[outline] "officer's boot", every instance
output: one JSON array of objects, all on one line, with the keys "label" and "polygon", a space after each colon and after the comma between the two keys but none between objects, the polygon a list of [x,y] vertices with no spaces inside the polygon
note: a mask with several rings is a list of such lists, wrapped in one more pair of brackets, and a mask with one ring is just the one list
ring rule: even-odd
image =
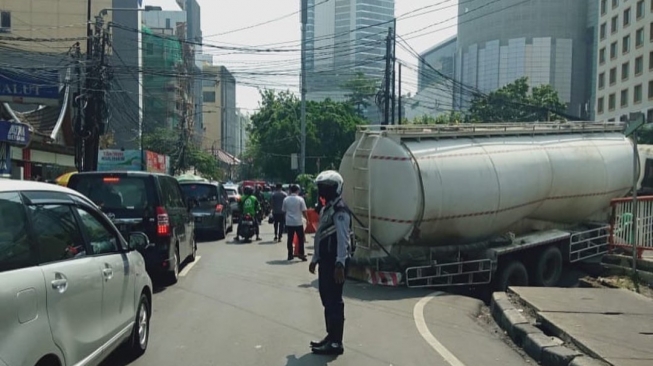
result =
[{"label": "officer's boot", "polygon": [[329,320],[325,311],[325,322],[327,334],[327,336],[323,339],[319,341],[311,341],[310,344],[311,348],[321,347],[326,344],[329,340],[331,333],[331,328]]},{"label": "officer's boot", "polygon": [[344,320],[337,321],[332,321],[330,328],[330,338],[326,343],[321,346],[312,348],[312,352],[316,354],[327,355],[340,355],[344,353],[344,350],[342,342],[344,327]]}]

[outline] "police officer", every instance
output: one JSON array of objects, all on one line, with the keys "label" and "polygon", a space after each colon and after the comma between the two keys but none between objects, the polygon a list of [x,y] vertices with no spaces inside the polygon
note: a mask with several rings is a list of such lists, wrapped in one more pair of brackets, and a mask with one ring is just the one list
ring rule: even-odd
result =
[{"label": "police officer", "polygon": [[343,344],[344,318],[343,286],[345,281],[345,267],[349,255],[351,236],[351,219],[350,212],[341,197],[344,182],[342,177],[338,172],[330,170],[320,173],[316,179],[319,196],[325,199],[326,203],[320,214],[319,227],[315,237],[314,255],[309,267],[312,274],[318,266],[319,286],[319,291],[324,310],[327,334],[323,340],[310,342],[313,353],[319,354],[338,355],[344,353]]}]

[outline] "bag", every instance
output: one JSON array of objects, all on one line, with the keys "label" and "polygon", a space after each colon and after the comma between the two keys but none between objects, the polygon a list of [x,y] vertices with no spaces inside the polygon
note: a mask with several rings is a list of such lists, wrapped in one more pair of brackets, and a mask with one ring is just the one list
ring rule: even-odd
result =
[{"label": "bag", "polygon": [[268,223],[271,224],[275,223],[274,222],[274,215],[272,214],[270,214],[268,219]]}]

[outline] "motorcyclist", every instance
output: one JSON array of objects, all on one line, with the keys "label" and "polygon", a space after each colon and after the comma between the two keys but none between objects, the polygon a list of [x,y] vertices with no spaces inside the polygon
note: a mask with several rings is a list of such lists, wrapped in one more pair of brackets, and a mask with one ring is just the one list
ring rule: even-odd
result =
[{"label": "motorcyclist", "polygon": [[[245,186],[244,189],[244,194],[241,198],[239,205],[240,210],[241,214],[241,218],[246,215],[250,215],[254,222],[255,232],[256,236],[256,240],[261,240],[259,233],[259,225],[258,214],[261,210],[260,204],[258,200],[254,194],[254,189],[250,186]],[[241,233],[241,225],[239,222],[237,233],[236,240],[238,240]]]}]

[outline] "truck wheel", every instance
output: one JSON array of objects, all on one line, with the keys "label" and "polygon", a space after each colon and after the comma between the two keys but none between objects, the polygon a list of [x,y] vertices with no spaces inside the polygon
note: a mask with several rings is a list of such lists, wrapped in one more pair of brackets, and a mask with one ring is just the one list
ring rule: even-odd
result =
[{"label": "truck wheel", "polygon": [[497,289],[500,291],[506,291],[508,287],[515,286],[528,286],[529,282],[528,277],[528,273],[525,266],[521,262],[514,260],[506,265],[501,272],[498,278],[497,285]]},{"label": "truck wheel", "polygon": [[533,280],[534,285],[538,286],[551,287],[556,285],[560,279],[562,272],[563,263],[562,254],[559,248],[554,246],[552,246],[545,249],[538,258],[534,273]]}]

